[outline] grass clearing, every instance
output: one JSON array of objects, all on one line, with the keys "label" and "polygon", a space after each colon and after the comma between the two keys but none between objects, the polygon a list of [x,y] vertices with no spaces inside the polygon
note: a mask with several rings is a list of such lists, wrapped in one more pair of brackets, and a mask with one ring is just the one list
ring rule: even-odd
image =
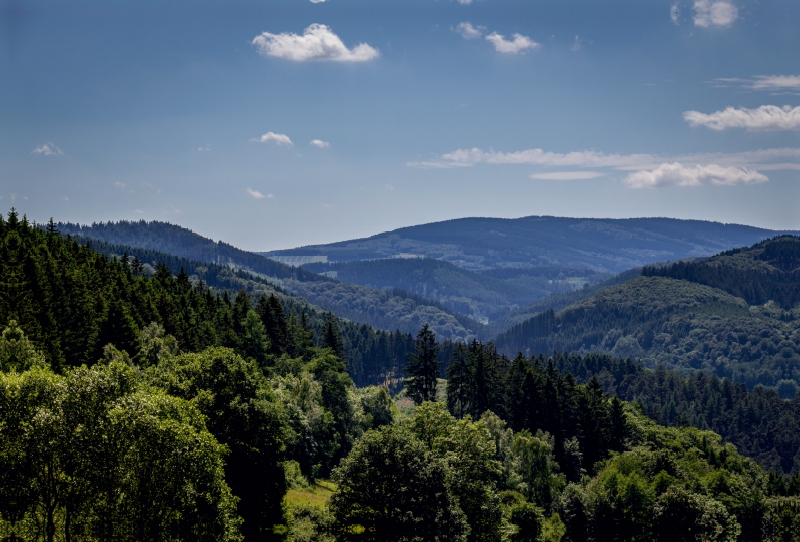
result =
[{"label": "grass clearing", "polygon": [[336,489],[336,485],[332,482],[328,480],[319,480],[305,488],[289,489],[285,497],[288,504],[309,504],[322,507],[326,505],[330,497]]}]

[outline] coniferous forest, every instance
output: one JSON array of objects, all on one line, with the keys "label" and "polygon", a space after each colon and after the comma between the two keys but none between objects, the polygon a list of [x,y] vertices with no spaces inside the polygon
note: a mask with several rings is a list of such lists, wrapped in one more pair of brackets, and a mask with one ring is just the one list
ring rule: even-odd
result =
[{"label": "coniferous forest", "polygon": [[[331,541],[335,540],[472,541],[800,541],[800,399],[795,394],[793,334],[797,260],[792,238],[719,257],[746,256],[757,268],[744,278],[709,261],[646,269],[640,281],[682,281],[717,291],[679,313],[706,314],[696,307],[723,307],[732,318],[782,322],[783,343],[763,347],[758,358],[751,336],[731,338],[751,353],[740,370],[732,352],[711,372],[703,365],[656,363],[633,348],[623,355],[624,338],[647,330],[635,304],[598,318],[588,305],[565,313],[547,312],[532,324],[512,329],[506,337],[544,336],[573,324],[587,342],[594,324],[620,330],[611,355],[575,346],[558,351],[556,340],[526,343],[543,348],[508,355],[496,343],[440,341],[428,324],[416,334],[382,331],[341,318],[281,289],[279,283],[250,272],[126,246],[79,241],[61,233],[55,223],[35,225],[12,210],[0,223],[0,535],[6,540],[244,540]],[[666,327],[675,309],[653,307]],[[753,316],[752,305],[774,303]],[[610,308],[617,290],[602,302]]]}]

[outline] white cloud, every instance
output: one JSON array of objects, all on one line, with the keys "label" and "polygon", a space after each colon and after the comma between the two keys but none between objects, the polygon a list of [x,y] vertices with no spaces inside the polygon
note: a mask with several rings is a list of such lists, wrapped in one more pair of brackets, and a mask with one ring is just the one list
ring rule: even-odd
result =
[{"label": "white cloud", "polygon": [[[528,164],[546,166],[570,166],[589,167],[593,166],[616,167],[634,164],[648,164],[653,162],[653,156],[645,154],[635,155],[606,154],[592,150],[584,151],[576,151],[562,154],[545,151],[539,148],[513,152],[484,151],[477,148],[471,149],[461,149],[441,155],[441,164],[445,167],[471,166],[478,163],[499,164]],[[432,165],[433,163],[427,162],[420,165]]]},{"label": "white cloud", "polygon": [[678,3],[676,1],[670,8],[670,19],[675,25],[679,24],[680,10]]},{"label": "white cloud", "polygon": [[251,139],[251,141],[265,143],[273,142],[279,145],[290,146],[294,145],[291,140],[287,135],[283,134],[277,134],[270,131],[263,135],[258,138]]},{"label": "white cloud", "polygon": [[696,0],[694,4],[694,24],[699,27],[720,26],[730,26],[738,17],[738,7],[727,1]]},{"label": "white cloud", "polygon": [[541,180],[586,180],[606,176],[606,174],[592,171],[560,171],[562,172],[539,173],[530,175],[530,178]]},{"label": "white cloud", "polygon": [[315,139],[311,141],[310,140],[310,144],[319,148],[326,148],[330,147],[330,143],[319,139]]},{"label": "white cloud", "polygon": [[480,164],[505,165],[530,165],[551,167],[604,168],[633,171],[657,169],[661,164],[668,162],[679,162],[692,165],[706,165],[715,164],[728,167],[754,167],[758,165],[759,169],[779,170],[798,169],[800,164],[785,161],[790,160],[800,161],[800,148],[784,147],[734,153],[702,153],[682,155],[628,154],[607,154],[593,150],[575,151],[567,153],[555,153],[536,148],[513,152],[485,151],[479,148],[461,149],[441,155],[432,160],[419,162],[409,162],[407,166],[416,167],[441,168],[470,167]]},{"label": "white cloud", "polygon": [[266,196],[259,191],[255,190],[254,190],[248,187],[246,191],[249,195],[255,199],[261,199],[265,197]]},{"label": "white cloud", "polygon": [[265,32],[253,39],[252,44],[256,46],[262,56],[281,58],[296,61],[307,61],[311,60],[353,62],[366,61],[379,57],[379,51],[365,43],[360,44],[349,50],[342,41],[328,26],[320,24],[312,24],[304,30],[303,36],[292,33],[273,34]]},{"label": "white cloud", "polygon": [[31,155],[38,154],[47,156],[58,155],[63,155],[63,151],[56,146],[52,142],[48,142],[48,143],[36,148],[30,153]]},{"label": "white cloud", "polygon": [[496,51],[504,53],[519,53],[527,49],[534,49],[540,47],[540,44],[523,35],[516,33],[512,36],[513,40],[511,41],[506,40],[503,35],[494,32],[484,38],[493,44],[496,50]]},{"label": "white cloud", "polygon": [[570,49],[574,52],[576,52],[580,50],[582,45],[582,41],[580,39],[578,35],[576,35],[575,38],[574,42]]},{"label": "white cloud", "polygon": [[125,189],[127,185],[125,183],[121,182],[116,182],[115,181],[114,186],[120,189]]},{"label": "white cloud", "polygon": [[789,106],[780,107],[772,105],[767,105],[754,109],[745,108],[737,109],[729,107],[724,110],[709,114],[704,114],[697,111],[688,111],[683,114],[683,118],[693,127],[704,126],[718,131],[730,128],[746,128],[753,131],[766,130],[795,130],[800,129],[800,106],[793,108]]},{"label": "white cloud", "polygon": [[145,211],[138,209],[137,209],[133,211],[133,213],[140,214],[144,214],[145,212]]},{"label": "white cloud", "polygon": [[772,75],[770,76],[757,76],[750,82],[749,87],[754,90],[781,91],[779,90],[800,90],[800,75]]},{"label": "white cloud", "polygon": [[481,37],[486,29],[485,27],[481,26],[474,27],[470,22],[460,22],[453,30],[462,35],[466,39],[475,39]]},{"label": "white cloud", "polygon": [[312,4],[313,3],[321,3],[327,1],[325,0],[310,0]]},{"label": "white cloud", "polygon": [[467,5],[471,4],[473,0],[458,0],[458,3],[463,5]]},{"label": "white cloud", "polygon": [[727,186],[762,183],[769,181],[766,176],[753,169],[732,167],[723,167],[716,164],[702,165],[689,167],[677,162],[672,163],[664,163],[652,170],[639,171],[628,175],[624,181],[633,188],[655,188],[665,186],[702,186],[706,185]]}]

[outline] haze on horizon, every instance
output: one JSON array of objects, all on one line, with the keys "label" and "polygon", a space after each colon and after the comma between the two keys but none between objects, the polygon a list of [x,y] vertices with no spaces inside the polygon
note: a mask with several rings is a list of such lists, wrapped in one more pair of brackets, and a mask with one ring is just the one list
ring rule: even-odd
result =
[{"label": "haze on horizon", "polygon": [[319,0],[124,2],[77,1],[60,5],[42,1],[0,0],[0,208],[15,207],[37,221],[166,220],[246,249],[261,251],[364,237],[403,226],[468,216],[516,217],[534,215],[622,218],[649,216],[701,219],[779,229],[800,229],[800,35],[800,4],[791,0],[592,1],[588,0]]}]

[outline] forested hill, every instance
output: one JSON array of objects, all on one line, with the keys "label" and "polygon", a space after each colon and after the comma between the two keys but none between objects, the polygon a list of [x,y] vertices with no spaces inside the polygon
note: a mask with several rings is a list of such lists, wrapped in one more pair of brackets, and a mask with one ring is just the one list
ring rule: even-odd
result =
[{"label": "forested hill", "polygon": [[461,268],[449,262],[427,258],[394,258],[351,262],[303,264],[305,269],[330,276],[344,282],[383,289],[397,288],[439,303],[454,312],[469,316],[479,321],[492,322],[518,307],[542,300],[555,293],[570,292],[587,284],[593,284],[608,278],[607,274],[595,272],[589,269],[551,268],[517,268],[490,270],[483,272],[475,272]]},{"label": "forested hill", "polygon": [[103,222],[86,225],[58,222],[57,227],[62,234],[101,240],[111,244],[139,247],[199,261],[244,268],[270,277],[287,278],[304,281],[325,280],[316,274],[292,267],[237,248],[221,241],[217,242],[199,235],[187,228],[165,222],[155,221],[122,221],[115,222]]},{"label": "forested hill", "polygon": [[[249,310],[257,308],[266,329],[272,355],[301,352],[305,344],[321,344],[330,325],[336,329],[335,338],[355,380],[362,384],[381,382],[389,375],[399,373],[414,342],[408,333],[377,331],[369,326],[356,324],[327,313],[303,299],[288,294],[261,277],[251,273],[143,249],[82,240],[85,244],[62,237],[58,232],[32,226],[12,211],[7,221],[0,220],[0,322],[16,321],[53,368],[91,364],[102,358],[104,345],[111,343],[130,354],[135,352],[145,328],[152,323],[160,324],[167,333],[175,337],[180,350],[191,352],[210,346],[226,346],[246,354],[249,331],[244,321]],[[145,273],[144,264],[154,267],[152,278]]]},{"label": "forested hill", "polygon": [[713,255],[721,251],[752,244],[784,232],[780,232],[748,226],[704,221],[661,218],[611,219],[593,219],[532,216],[516,219],[484,218],[465,218],[401,228],[363,239],[270,252],[274,255],[327,255],[330,261],[348,261],[387,258],[407,253],[449,261],[461,267],[480,270],[489,268],[554,266],[591,269],[616,273],[655,262]]},{"label": "forested hill", "polygon": [[123,247],[136,247],[137,251],[141,248],[157,252],[160,256],[140,257],[150,267],[145,269],[150,273],[156,261],[171,261],[183,258],[253,272],[268,278],[288,292],[302,297],[314,304],[345,318],[389,331],[416,332],[423,323],[429,323],[442,339],[463,340],[485,335],[482,324],[464,315],[456,314],[435,301],[401,291],[382,290],[365,286],[345,284],[327,277],[270,260],[259,255],[241,250],[221,242],[215,242],[179,226],[161,222],[136,222],[120,221],[83,226],[59,223],[57,226],[63,234],[102,241]]},{"label": "forested hill", "polygon": [[732,250],[715,257],[695,262],[679,262],[669,266],[656,268],[648,267],[644,269],[643,276],[661,276],[694,282],[718,288],[743,299],[751,305],[760,305],[771,301],[788,311],[800,302],[800,237],[790,236],[781,236],[755,245],[749,248]]},{"label": "forested hill", "polygon": [[[532,353],[560,351],[607,352],[623,357],[638,358],[651,367],[659,363],[686,373],[700,369],[710,374],[726,376],[751,388],[757,384],[780,387],[788,397],[794,396],[800,376],[800,308],[782,308],[775,299],[756,306],[723,290],[695,282],[660,276],[643,276],[598,293],[559,312],[548,311],[519,324],[498,336],[495,341],[498,349],[511,355],[519,350]],[[780,238],[758,245],[751,251],[739,251],[726,256],[728,263],[737,258],[760,267],[767,262],[753,259],[754,254],[770,256],[775,251],[782,253],[784,245],[792,246],[795,241]],[[782,272],[763,272],[758,279],[762,291],[790,299],[797,282],[784,282]],[[742,277],[742,273],[718,264],[719,275],[703,273],[702,277],[740,277],[727,285],[730,290]],[[703,264],[667,268],[663,273],[676,274],[685,269],[714,271],[715,267]],[[663,271],[651,270],[650,274],[658,274]]]}]

